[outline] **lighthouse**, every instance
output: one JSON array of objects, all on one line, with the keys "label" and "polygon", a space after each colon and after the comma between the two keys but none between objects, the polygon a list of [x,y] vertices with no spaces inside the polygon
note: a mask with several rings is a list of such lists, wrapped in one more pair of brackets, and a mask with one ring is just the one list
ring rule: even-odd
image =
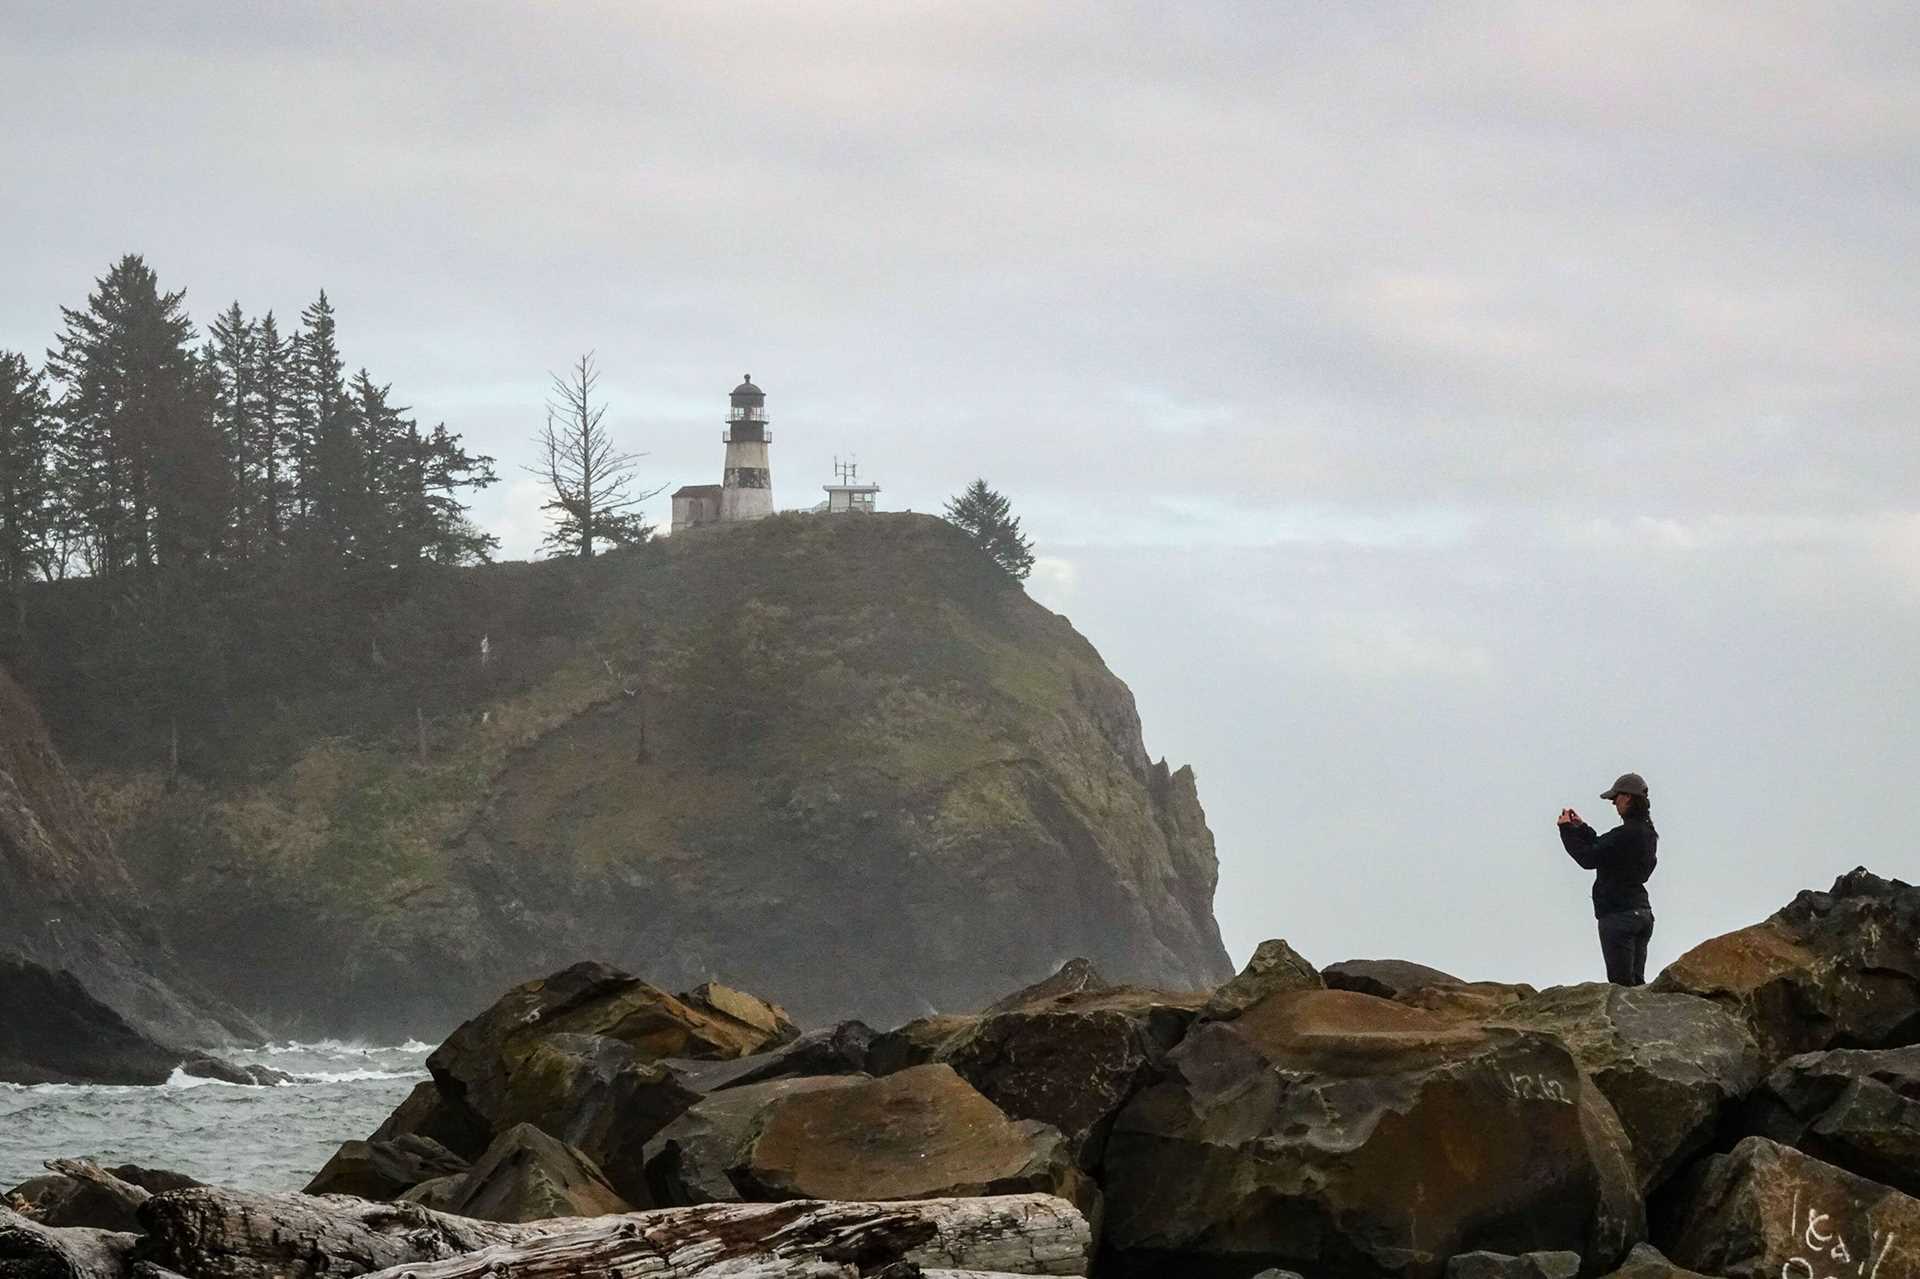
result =
[{"label": "lighthouse", "polygon": [[774,513],[768,447],[770,441],[764,391],[753,383],[749,373],[731,393],[727,425],[722,437],[726,445],[725,464],[721,489],[719,519],[722,523],[759,519]]}]

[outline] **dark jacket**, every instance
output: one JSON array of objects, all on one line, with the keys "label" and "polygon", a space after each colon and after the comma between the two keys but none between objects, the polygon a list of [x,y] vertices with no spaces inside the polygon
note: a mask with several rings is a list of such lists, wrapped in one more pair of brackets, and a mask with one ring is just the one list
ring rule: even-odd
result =
[{"label": "dark jacket", "polygon": [[1592,895],[1596,917],[1632,910],[1651,908],[1645,885],[1655,871],[1658,833],[1650,821],[1631,819],[1602,836],[1584,822],[1570,823],[1559,827],[1565,850],[1580,866],[1596,872]]}]

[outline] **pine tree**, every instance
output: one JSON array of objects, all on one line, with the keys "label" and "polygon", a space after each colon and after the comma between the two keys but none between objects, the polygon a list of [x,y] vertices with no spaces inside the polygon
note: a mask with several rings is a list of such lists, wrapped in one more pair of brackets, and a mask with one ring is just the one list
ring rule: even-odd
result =
[{"label": "pine tree", "polygon": [[52,467],[53,424],[44,378],[19,353],[0,351],[0,589],[19,599],[20,588],[35,575],[52,576],[52,567],[48,562],[55,511]]},{"label": "pine tree", "polygon": [[1031,543],[1021,532],[1019,519],[1011,514],[1009,500],[988,486],[982,477],[976,480],[946,505],[946,518],[967,533],[976,544],[1017,580],[1024,580],[1030,573],[1034,563]]},{"label": "pine tree", "polygon": [[[98,280],[85,309],[61,308],[65,326],[48,358],[48,370],[63,387],[58,409],[62,427],[58,470],[64,499],[84,534],[83,554],[96,574],[111,575],[132,567],[148,568],[165,556],[190,553],[193,526],[206,512],[190,510],[204,479],[186,469],[202,462],[201,433],[209,406],[204,375],[191,349],[193,327],[182,306],[184,293],[160,293],[155,274],[138,255],[126,255]],[[190,478],[192,492],[168,488]]]},{"label": "pine tree", "polygon": [[654,531],[637,508],[639,504],[663,491],[664,486],[635,494],[630,491],[639,455],[619,451],[601,424],[607,406],[593,403],[599,375],[590,351],[570,368],[566,377],[551,375],[554,397],[548,401],[546,425],[534,440],[544,456],[540,466],[525,468],[543,479],[551,496],[542,508],[553,513],[552,526],[541,547],[550,554],[590,558],[600,545],[620,546],[644,543]]},{"label": "pine tree", "polygon": [[253,557],[264,539],[263,466],[258,451],[260,444],[257,331],[235,300],[210,326],[211,345],[208,358],[217,375],[215,422],[221,436],[232,499],[226,550],[230,557],[243,561]]},{"label": "pine tree", "polygon": [[343,562],[351,554],[351,511],[365,487],[365,468],[354,430],[354,414],[345,383],[333,309],[323,289],[316,301],[302,312],[302,328],[295,340],[294,367],[297,477],[296,519],[309,552]]},{"label": "pine tree", "polygon": [[374,384],[363,368],[350,386],[361,454],[366,460],[367,486],[356,507],[354,539],[357,555],[366,562],[402,568],[423,563],[457,564],[488,561],[499,540],[478,530],[468,518],[468,508],[454,496],[462,490],[483,488],[497,481],[491,457],[470,455],[460,446],[461,437],[440,424],[424,434],[405,407],[390,404],[390,386]]},{"label": "pine tree", "polygon": [[441,564],[488,562],[500,539],[479,529],[469,518],[468,508],[453,496],[461,490],[480,489],[497,482],[492,456],[468,454],[461,444],[462,437],[438,423],[424,436],[412,422],[408,422],[406,495],[401,528],[408,530],[408,549],[417,558]]},{"label": "pine tree", "polygon": [[361,462],[358,482],[343,495],[342,516],[356,560],[388,568],[408,557],[401,551],[403,507],[409,504],[403,491],[409,483],[406,449],[411,422],[403,418],[406,408],[389,405],[390,386],[376,385],[363,367],[348,386],[354,452]]},{"label": "pine tree", "polygon": [[149,486],[152,497],[152,541],[156,566],[171,569],[216,558],[229,539],[233,501],[232,477],[216,420],[220,383],[218,369],[210,356],[193,357],[184,377],[167,388],[157,419],[149,456]]},{"label": "pine tree", "polygon": [[258,467],[258,483],[255,493],[259,543],[272,549],[283,544],[295,487],[295,443],[297,428],[294,358],[295,341],[280,338],[274,313],[270,310],[255,324],[253,353],[256,397],[254,414],[255,440],[252,451]]}]

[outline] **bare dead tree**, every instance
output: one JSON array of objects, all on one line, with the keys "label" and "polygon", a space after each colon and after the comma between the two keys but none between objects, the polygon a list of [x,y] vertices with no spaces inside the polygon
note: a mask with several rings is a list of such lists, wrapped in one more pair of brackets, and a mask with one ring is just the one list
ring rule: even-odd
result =
[{"label": "bare dead tree", "polygon": [[597,544],[623,546],[645,542],[654,531],[637,508],[666,487],[634,492],[633,486],[639,454],[621,452],[601,425],[606,405],[594,403],[599,374],[590,351],[569,368],[565,376],[551,375],[553,394],[547,403],[547,421],[535,440],[543,459],[538,466],[524,468],[543,479],[551,495],[542,508],[553,513],[553,525],[542,545],[549,554],[591,558]]}]

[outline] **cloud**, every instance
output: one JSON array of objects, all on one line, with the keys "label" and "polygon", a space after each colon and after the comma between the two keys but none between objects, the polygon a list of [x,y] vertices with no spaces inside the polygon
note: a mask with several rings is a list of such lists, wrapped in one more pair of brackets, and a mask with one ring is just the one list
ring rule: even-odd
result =
[{"label": "cloud", "polygon": [[1027,590],[1035,599],[1057,611],[1065,610],[1073,600],[1078,582],[1077,571],[1072,559],[1051,555],[1038,555],[1035,559],[1030,577],[1027,582]]},{"label": "cloud", "polygon": [[1222,915],[1236,951],[1283,931],[1326,960],[1371,950],[1537,981],[1592,973],[1578,884],[1533,857],[1537,809],[1636,759],[1662,771],[1676,850],[1656,948],[1749,917],[1903,837],[1886,804],[1920,765],[1912,738],[1920,404],[1920,75],[1920,11],[1876,5],[1280,6],[1206,5],[627,4],[277,7],[198,2],[113,12],[76,4],[13,13],[0,61],[10,109],[0,165],[31,178],[0,211],[0,235],[25,246],[0,297],[0,347],[35,352],[116,254],[142,251],[203,321],[230,298],[288,320],[324,285],[339,309],[346,356],[501,465],[476,511],[519,554],[539,540],[538,489],[520,473],[552,368],[597,349],[615,435],[653,485],[717,480],[724,395],[745,368],[769,391],[776,500],[810,505],[838,453],[857,452],[891,507],[932,510],[977,474],[1008,494],[1041,552],[1032,589],[1073,616],[1136,690],[1155,749],[1196,763],[1223,855]]},{"label": "cloud", "polygon": [[1365,682],[1394,681],[1415,677],[1474,682],[1486,680],[1494,674],[1494,658],[1484,645],[1443,634],[1431,633],[1429,619],[1385,610],[1353,614],[1323,613],[1316,620],[1319,631],[1318,642],[1325,665],[1345,676]]}]

